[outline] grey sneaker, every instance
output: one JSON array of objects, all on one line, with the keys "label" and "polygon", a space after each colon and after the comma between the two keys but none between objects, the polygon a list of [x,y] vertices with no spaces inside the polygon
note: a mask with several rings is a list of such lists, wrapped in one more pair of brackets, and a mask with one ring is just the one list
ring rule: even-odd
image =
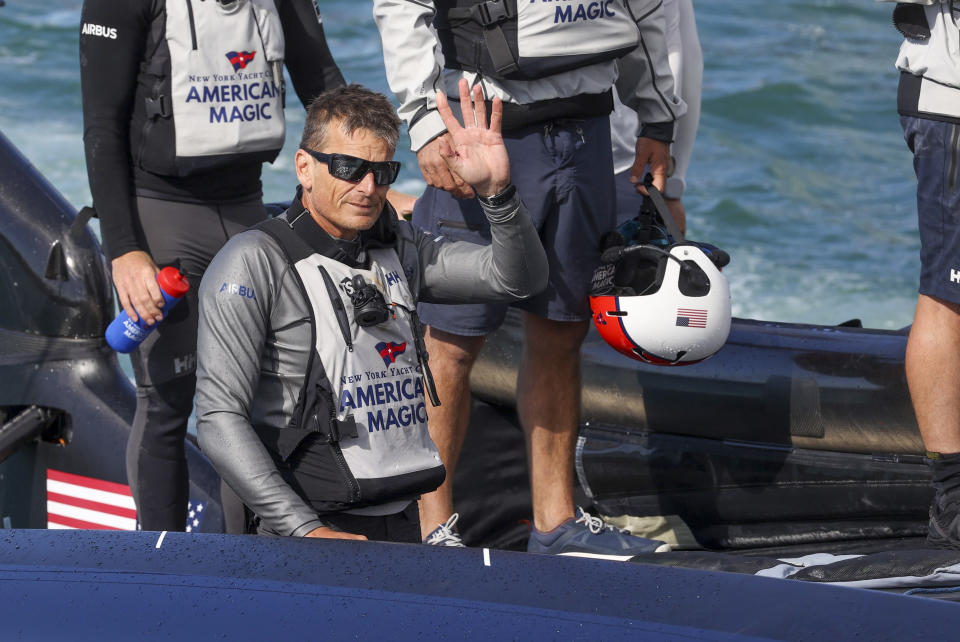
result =
[{"label": "grey sneaker", "polygon": [[465,547],[459,534],[453,529],[459,517],[459,513],[453,513],[445,523],[441,524],[428,535],[424,541],[424,544],[435,546]]},{"label": "grey sneaker", "polygon": [[546,534],[532,528],[527,548],[527,552],[564,555],[624,561],[640,553],[664,552],[672,550],[670,545],[661,541],[635,536],[628,531],[617,528],[590,514],[578,507],[578,515],[576,519],[571,519]]},{"label": "grey sneaker", "polygon": [[949,503],[945,506],[935,497],[929,510],[929,518],[927,540],[928,546],[941,549],[960,549],[960,512],[955,504]]}]

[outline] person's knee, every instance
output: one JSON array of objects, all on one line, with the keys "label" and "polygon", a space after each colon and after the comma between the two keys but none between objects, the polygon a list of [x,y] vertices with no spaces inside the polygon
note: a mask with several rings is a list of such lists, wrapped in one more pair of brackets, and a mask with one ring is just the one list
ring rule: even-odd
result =
[{"label": "person's knee", "polygon": [[468,373],[480,352],[485,342],[485,336],[470,336],[458,335],[434,328],[429,326],[426,333],[426,346],[430,357],[431,365],[442,363],[444,368],[451,369]]},{"label": "person's knee", "polygon": [[906,357],[908,365],[926,360],[931,356],[941,357],[945,351],[953,351],[960,342],[960,305],[932,296],[921,294],[918,301],[913,324],[910,330]]},{"label": "person's knee", "polygon": [[578,321],[572,322],[554,321],[532,314],[526,314],[526,344],[529,351],[534,354],[549,354],[568,359],[577,355],[589,329],[589,321]]},{"label": "person's knee", "polygon": [[945,324],[952,327],[960,328],[960,304],[952,302],[948,300],[931,295],[921,294],[919,297],[915,321],[925,321],[929,320],[938,324]]}]

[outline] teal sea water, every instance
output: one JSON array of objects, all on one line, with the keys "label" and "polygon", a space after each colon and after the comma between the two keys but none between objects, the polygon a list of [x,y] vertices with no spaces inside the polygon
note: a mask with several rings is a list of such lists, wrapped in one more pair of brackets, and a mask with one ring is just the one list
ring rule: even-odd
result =
[{"label": "teal sea water", "polygon": [[[700,1],[695,6],[705,62],[702,116],[685,198],[691,238],[712,242],[729,251],[734,260],[727,270],[737,317],[830,324],[860,317],[866,326],[895,329],[911,323],[919,266],[914,197],[916,183],[895,110],[897,73],[893,66],[900,40],[889,21],[891,5],[865,0],[741,0],[737,2]],[[9,0],[0,10],[0,130],[78,207],[90,203],[83,156],[79,69],[77,54],[81,0]],[[389,93],[369,1],[320,1],[330,47],[347,79]],[[288,139],[280,158],[263,173],[266,199],[289,200],[293,186],[292,156],[304,117],[294,94],[287,111]],[[402,140],[398,156],[404,164],[398,188],[418,195],[424,186],[414,158]]]}]

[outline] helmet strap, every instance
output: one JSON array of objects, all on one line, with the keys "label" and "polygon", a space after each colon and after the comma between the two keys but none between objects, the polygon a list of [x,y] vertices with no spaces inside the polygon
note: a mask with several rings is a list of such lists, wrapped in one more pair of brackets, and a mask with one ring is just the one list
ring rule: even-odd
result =
[{"label": "helmet strap", "polygon": [[644,185],[647,190],[649,197],[668,232],[672,238],[674,244],[680,243],[685,241],[685,237],[673,217],[668,208],[661,192],[653,185],[652,176],[648,172],[644,179]]}]

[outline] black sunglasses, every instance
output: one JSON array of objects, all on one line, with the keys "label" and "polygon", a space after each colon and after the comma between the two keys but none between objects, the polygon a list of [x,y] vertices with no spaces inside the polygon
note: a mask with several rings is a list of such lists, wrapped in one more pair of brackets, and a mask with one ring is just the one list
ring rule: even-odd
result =
[{"label": "black sunglasses", "polygon": [[306,152],[320,162],[327,164],[329,173],[337,178],[356,183],[361,181],[368,172],[372,172],[376,185],[389,185],[396,181],[401,165],[400,161],[384,161],[376,162],[343,154],[328,154],[301,147]]}]

